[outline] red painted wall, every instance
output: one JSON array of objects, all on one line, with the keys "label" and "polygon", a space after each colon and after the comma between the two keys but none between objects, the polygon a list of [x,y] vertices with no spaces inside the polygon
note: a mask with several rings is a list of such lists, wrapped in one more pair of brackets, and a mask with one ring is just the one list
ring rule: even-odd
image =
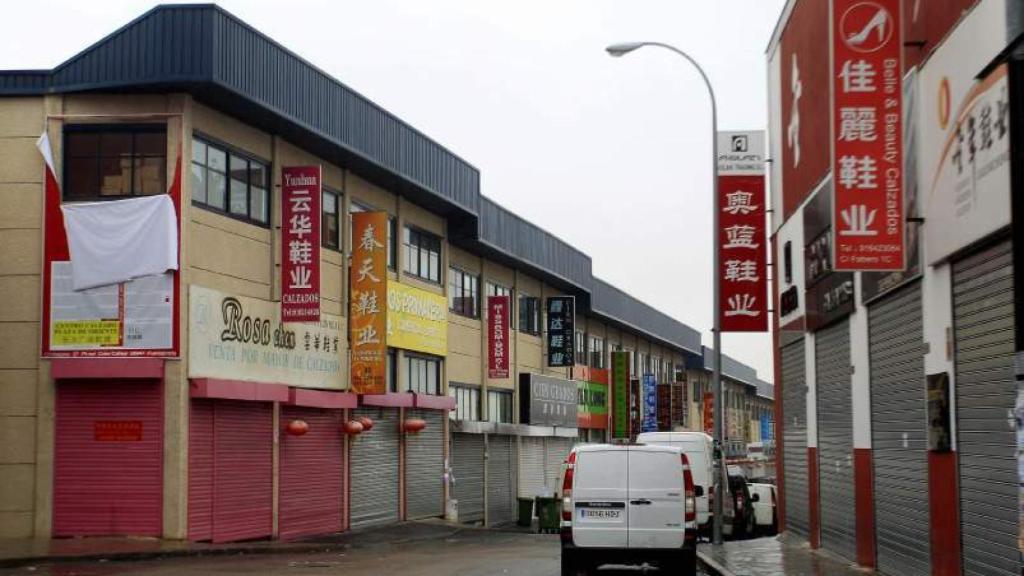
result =
[{"label": "red painted wall", "polygon": [[930,538],[932,569],[932,576],[959,576],[961,572],[961,544],[957,454],[953,452],[943,453],[929,452],[928,457],[929,479]]},{"label": "red painted wall", "polygon": [[863,567],[876,568],[876,539],[873,482],[872,449],[854,449],[854,471],[856,518],[856,537],[857,563]]},{"label": "red painted wall", "polygon": [[820,547],[819,475],[818,472],[818,456],[816,447],[808,447],[808,486],[809,508],[809,543],[811,548],[816,549]]}]

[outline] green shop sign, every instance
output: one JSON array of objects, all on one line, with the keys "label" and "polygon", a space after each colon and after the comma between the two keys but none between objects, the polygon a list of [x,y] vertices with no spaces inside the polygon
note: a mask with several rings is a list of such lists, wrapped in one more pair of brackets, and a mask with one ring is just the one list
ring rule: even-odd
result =
[{"label": "green shop sign", "polygon": [[608,391],[607,386],[597,383],[579,381],[578,384],[578,411],[582,414],[604,415],[608,413],[607,403],[607,395]]},{"label": "green shop sign", "polygon": [[629,439],[629,352],[623,351],[613,351],[612,356],[611,384],[612,392],[612,438]]}]

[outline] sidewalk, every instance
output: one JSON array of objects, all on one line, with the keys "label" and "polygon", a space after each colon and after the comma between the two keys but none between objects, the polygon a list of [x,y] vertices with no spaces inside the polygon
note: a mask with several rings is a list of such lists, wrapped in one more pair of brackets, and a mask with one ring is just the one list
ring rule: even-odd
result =
[{"label": "sidewalk", "polygon": [[858,567],[844,560],[820,551],[812,551],[806,542],[788,541],[781,537],[740,541],[729,541],[718,547],[707,544],[700,544],[698,548],[699,558],[713,571],[718,572],[720,576],[862,576],[873,572]]},{"label": "sidewalk", "polygon": [[198,543],[147,538],[85,538],[63,539],[0,539],[0,567],[14,567],[42,563],[95,560],[140,560],[171,557],[243,554],[272,554],[318,552],[399,544],[432,539],[446,539],[471,528],[449,524],[441,520],[407,522],[289,542],[275,541],[259,541],[225,544]]}]

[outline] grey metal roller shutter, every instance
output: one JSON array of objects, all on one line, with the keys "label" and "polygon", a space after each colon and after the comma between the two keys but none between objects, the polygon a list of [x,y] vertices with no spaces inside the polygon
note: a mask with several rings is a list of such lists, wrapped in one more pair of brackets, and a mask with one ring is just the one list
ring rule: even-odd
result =
[{"label": "grey metal roller shutter", "polygon": [[534,497],[544,492],[545,480],[545,453],[544,438],[524,436],[520,438],[519,471],[519,495],[523,497]]},{"label": "grey metal roller shutter", "polygon": [[784,483],[786,526],[788,531],[807,538],[809,534],[808,457],[807,443],[805,342],[803,338],[781,349],[782,377],[783,382],[782,393],[784,425],[783,429],[784,459]]},{"label": "grey metal roller shutter", "polygon": [[852,406],[849,322],[845,320],[816,332],[815,347],[816,385],[818,436],[820,516],[822,546],[851,560],[856,560],[855,489],[853,478]]},{"label": "grey metal roller shutter", "polygon": [[930,575],[930,525],[928,493],[927,428],[921,287],[918,281],[871,305],[868,311],[869,325],[872,442],[877,550],[877,567],[879,572],[904,576]]},{"label": "grey metal roller shutter", "polygon": [[1014,341],[1014,283],[1011,244],[1004,242],[953,264],[953,291],[956,356],[956,393],[963,561],[964,573],[968,575],[1016,575],[1020,573],[1018,543],[1018,498],[1016,440],[1011,418],[1017,394],[1013,371]]},{"label": "grey metal roller shutter", "polygon": [[409,410],[409,417],[423,419],[426,423],[425,429],[416,434],[406,435],[406,487],[407,519],[416,519],[442,516],[444,511],[443,495],[444,449],[443,418],[447,415],[438,410]]},{"label": "grey metal roller shutter", "polygon": [[356,436],[351,443],[350,488],[350,525],[354,528],[391,523],[399,521],[399,454],[398,409],[371,409],[361,408],[353,411],[353,418],[367,416],[374,421],[373,429]]},{"label": "grey metal roller shutter", "polygon": [[487,520],[490,525],[509,523],[514,519],[515,486],[515,460],[514,437],[503,435],[488,435],[487,482],[488,499],[487,506]]},{"label": "grey metal roller shutter", "polygon": [[545,480],[548,492],[556,494],[560,492],[561,488],[560,482],[561,478],[562,466],[572,448],[574,443],[572,439],[559,437],[547,437],[545,440]]},{"label": "grey metal roller shutter", "polygon": [[458,515],[460,522],[478,522],[484,520],[484,436],[480,434],[454,433],[452,437],[452,473],[455,480],[452,490],[452,495],[458,502]]}]

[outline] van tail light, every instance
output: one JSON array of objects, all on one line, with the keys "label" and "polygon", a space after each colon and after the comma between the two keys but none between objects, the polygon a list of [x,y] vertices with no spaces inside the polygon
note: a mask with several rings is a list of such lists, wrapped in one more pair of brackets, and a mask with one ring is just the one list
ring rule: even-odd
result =
[{"label": "van tail light", "polygon": [[563,479],[562,490],[562,520],[568,522],[572,522],[572,490],[574,474],[574,470],[576,459],[576,452],[572,450],[569,454],[565,463],[566,469]]},{"label": "van tail light", "polygon": [[696,520],[696,503],[693,477],[687,456],[681,453],[681,460],[684,479],[684,499],[685,521],[692,522]]}]

